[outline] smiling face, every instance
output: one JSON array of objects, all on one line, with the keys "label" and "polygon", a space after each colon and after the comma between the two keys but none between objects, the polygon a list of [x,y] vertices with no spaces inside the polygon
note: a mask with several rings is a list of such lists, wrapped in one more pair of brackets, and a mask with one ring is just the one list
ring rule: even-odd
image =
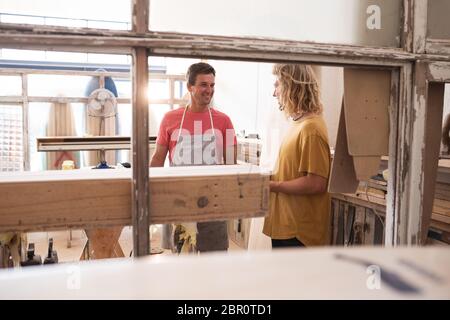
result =
[{"label": "smiling face", "polygon": [[188,84],[188,91],[190,92],[191,96],[192,105],[199,107],[206,107],[210,104],[214,94],[215,78],[214,74],[198,74],[193,85]]}]

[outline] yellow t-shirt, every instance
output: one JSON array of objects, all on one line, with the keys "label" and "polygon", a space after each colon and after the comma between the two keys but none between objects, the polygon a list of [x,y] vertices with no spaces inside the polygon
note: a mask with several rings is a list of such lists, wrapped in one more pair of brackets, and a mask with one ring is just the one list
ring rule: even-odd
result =
[{"label": "yellow t-shirt", "polygon": [[[322,245],[328,245],[330,241],[330,206],[331,206],[329,192],[312,195],[290,195],[279,192],[278,193],[270,192],[270,209],[264,223],[263,233],[274,239],[281,239],[298,238],[305,246]],[[331,157],[326,126],[322,116],[314,115],[294,123],[285,137],[280,149],[272,180],[277,181],[288,181],[311,173],[329,179]]]}]

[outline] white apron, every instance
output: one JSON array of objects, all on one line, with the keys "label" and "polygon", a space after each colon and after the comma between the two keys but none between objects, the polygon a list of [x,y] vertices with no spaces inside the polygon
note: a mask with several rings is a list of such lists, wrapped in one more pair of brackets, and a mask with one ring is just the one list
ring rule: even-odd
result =
[{"label": "white apron", "polygon": [[[206,134],[183,136],[182,134],[185,115],[189,106],[187,106],[184,111],[180,125],[176,144],[172,158],[171,166],[211,165],[223,164],[223,153],[221,149],[217,147],[217,143],[211,111],[208,106],[212,134]],[[196,249],[201,252],[223,250],[228,250],[228,242],[227,225],[225,221],[214,221],[210,222],[201,222],[197,223]],[[173,232],[171,225],[163,225],[163,248],[175,248],[179,244],[173,243]]]}]

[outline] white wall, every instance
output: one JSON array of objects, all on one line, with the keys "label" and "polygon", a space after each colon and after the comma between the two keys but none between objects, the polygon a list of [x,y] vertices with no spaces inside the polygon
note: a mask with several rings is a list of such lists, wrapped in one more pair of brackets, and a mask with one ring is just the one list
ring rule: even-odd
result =
[{"label": "white wall", "polygon": [[[333,43],[375,45],[382,46],[398,46],[401,16],[401,0],[276,0],[236,0],[220,1],[198,0],[183,1],[177,0],[152,0],[150,11],[150,29],[157,31],[175,31],[199,34],[246,36],[267,37],[295,40]],[[374,13],[368,6],[376,4],[379,9],[379,28],[375,29],[368,28],[367,21]]]},{"label": "white wall", "polygon": [[72,1],[50,0],[40,0],[36,1],[26,0],[2,0],[0,3],[0,12],[4,13],[30,15],[57,17],[77,19],[91,19],[124,22],[131,22],[131,0],[82,0]]}]

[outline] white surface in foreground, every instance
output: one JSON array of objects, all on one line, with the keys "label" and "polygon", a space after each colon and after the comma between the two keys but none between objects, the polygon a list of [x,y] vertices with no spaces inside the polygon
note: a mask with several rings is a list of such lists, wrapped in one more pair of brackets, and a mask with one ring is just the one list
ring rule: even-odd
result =
[{"label": "white surface in foreground", "polygon": [[[197,256],[154,256],[138,259],[93,261],[76,264],[63,264],[46,267],[30,267],[12,271],[6,270],[0,271],[0,299],[216,299],[450,299],[450,248],[379,248],[371,247],[349,248],[335,248],[300,249],[258,252],[234,252],[226,254],[213,254]],[[419,293],[403,293],[394,289],[382,280],[379,289],[369,289],[367,283],[373,275],[369,273],[366,266],[350,261],[337,259],[336,254],[364,260],[400,277],[405,282],[419,289]]]}]

